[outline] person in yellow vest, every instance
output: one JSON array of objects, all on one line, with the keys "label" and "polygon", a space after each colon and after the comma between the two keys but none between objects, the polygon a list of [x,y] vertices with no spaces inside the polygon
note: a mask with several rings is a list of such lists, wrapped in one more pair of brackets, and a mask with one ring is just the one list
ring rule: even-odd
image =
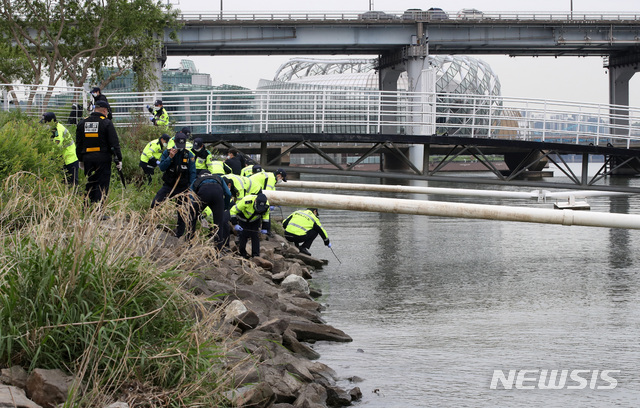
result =
[{"label": "person in yellow vest", "polygon": [[148,112],[153,114],[150,119],[152,123],[156,126],[163,128],[163,131],[169,132],[169,116],[166,110],[163,106],[163,101],[159,99],[154,102],[154,107],[147,105]]},{"label": "person in yellow vest", "polygon": [[246,177],[250,177],[253,173],[253,169],[254,165],[248,165],[244,167],[243,167],[240,175]]},{"label": "person in yellow vest", "polygon": [[224,175],[232,173],[231,168],[222,160],[212,160],[209,166],[209,171],[213,174]]},{"label": "person in yellow vest", "polygon": [[296,211],[289,215],[283,222],[283,226],[285,230],[284,238],[293,243],[299,250],[302,254],[311,255],[309,248],[319,234],[322,238],[325,245],[331,248],[331,244],[326,231],[322,226],[319,219],[319,213],[317,208],[307,208],[309,209]]},{"label": "person in yellow vest", "polygon": [[168,134],[162,134],[160,138],[148,142],[141,155],[139,164],[148,180],[148,183],[151,184],[153,175],[156,167],[160,164],[160,158],[163,152],[167,147],[170,137]]},{"label": "person in yellow vest", "polygon": [[196,163],[196,169],[197,177],[206,171],[212,174],[217,174],[211,172],[210,169],[212,165],[212,161],[213,155],[204,147],[203,138],[195,138],[191,150],[195,157]]},{"label": "person in yellow vest", "polygon": [[261,189],[268,190],[275,190],[276,184],[281,181],[286,182],[286,173],[283,169],[279,168],[274,172],[266,172],[258,165],[253,165],[253,173],[250,177],[252,183],[257,184]]},{"label": "person in yellow vest", "polygon": [[251,180],[247,177],[240,176],[235,174],[226,174],[223,178],[227,183],[232,194],[235,200],[237,201],[241,199],[246,195],[251,193],[252,189],[252,185]]},{"label": "person in yellow vest", "polygon": [[260,233],[264,234],[268,234],[270,229],[269,204],[267,198],[263,193],[255,195],[248,195],[236,202],[230,211],[230,219],[235,231],[239,232],[238,251],[242,257],[249,258],[246,248],[248,238],[251,238],[251,256],[256,257],[260,256]]},{"label": "person in yellow vest", "polygon": [[73,138],[64,125],[58,122],[54,112],[45,112],[42,117],[41,123],[52,123],[54,127],[52,129],[52,138],[55,144],[58,145],[61,150],[64,162],[65,178],[67,184],[78,185],[79,161],[76,154],[76,147]]},{"label": "person in yellow vest", "polygon": [[[193,148],[193,144],[190,138],[191,132],[190,128],[188,127],[183,127],[180,131],[175,133],[180,133],[184,134],[187,138],[186,148],[190,150]],[[175,136],[170,139],[170,140],[166,148],[166,149],[171,150],[175,145]]]}]

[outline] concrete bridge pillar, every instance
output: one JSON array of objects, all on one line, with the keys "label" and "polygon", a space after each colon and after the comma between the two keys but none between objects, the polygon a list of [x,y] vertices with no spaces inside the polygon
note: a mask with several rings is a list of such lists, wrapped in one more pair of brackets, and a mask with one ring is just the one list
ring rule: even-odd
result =
[{"label": "concrete bridge pillar", "polygon": [[[621,56],[610,57],[608,69],[609,69],[609,103],[616,105],[629,106],[629,81],[638,70],[640,62],[640,55],[625,55]],[[612,126],[612,133],[624,135],[628,135],[628,131],[624,128],[629,125],[629,113],[628,109],[620,108],[610,110],[611,117],[610,122]]]}]

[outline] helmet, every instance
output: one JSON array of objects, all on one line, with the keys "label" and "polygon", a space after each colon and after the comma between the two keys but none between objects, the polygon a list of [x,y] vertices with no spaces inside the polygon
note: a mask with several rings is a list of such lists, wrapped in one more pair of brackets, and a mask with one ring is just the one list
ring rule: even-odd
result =
[{"label": "helmet", "polygon": [[42,115],[41,123],[47,123],[53,121],[57,121],[56,116],[54,112],[47,112]]},{"label": "helmet", "polygon": [[261,172],[263,170],[261,166],[256,164],[252,168],[252,173],[255,174]]}]

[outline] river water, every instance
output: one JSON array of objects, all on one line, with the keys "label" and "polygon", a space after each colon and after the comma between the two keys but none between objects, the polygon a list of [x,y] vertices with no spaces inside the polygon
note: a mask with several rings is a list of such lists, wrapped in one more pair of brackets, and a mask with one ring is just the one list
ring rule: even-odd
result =
[{"label": "river water", "polygon": [[[323,362],[336,370],[343,388],[361,387],[363,398],[356,407],[468,407],[523,406],[640,407],[640,254],[640,231],[614,229],[342,211],[320,209],[320,216],[341,262],[319,241],[310,249],[315,256],[330,260],[329,265],[314,274],[313,285],[322,289],[325,321],[352,336],[353,343],[315,343]],[[640,213],[640,197],[590,197],[591,211]],[[553,203],[538,203],[534,200],[454,198],[440,196],[377,194],[381,196],[551,208]],[[586,381],[568,379],[562,389],[539,389],[539,370],[564,370]],[[534,389],[506,389],[502,381],[490,389],[495,370],[524,376],[521,384]],[[421,182],[413,185],[498,189],[494,186],[452,185]],[[640,187],[640,178],[609,181]],[[343,178],[340,181],[377,183],[381,181]],[[614,369],[608,375],[616,381],[606,381],[601,371]]]}]

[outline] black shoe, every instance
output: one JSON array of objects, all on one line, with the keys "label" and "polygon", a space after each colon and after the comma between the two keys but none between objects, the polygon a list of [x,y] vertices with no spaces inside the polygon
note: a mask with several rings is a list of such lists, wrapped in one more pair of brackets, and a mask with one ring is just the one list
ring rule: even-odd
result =
[{"label": "black shoe", "polygon": [[311,256],[311,254],[308,250],[308,249],[304,247],[300,247],[299,249],[300,253],[310,256]]}]

